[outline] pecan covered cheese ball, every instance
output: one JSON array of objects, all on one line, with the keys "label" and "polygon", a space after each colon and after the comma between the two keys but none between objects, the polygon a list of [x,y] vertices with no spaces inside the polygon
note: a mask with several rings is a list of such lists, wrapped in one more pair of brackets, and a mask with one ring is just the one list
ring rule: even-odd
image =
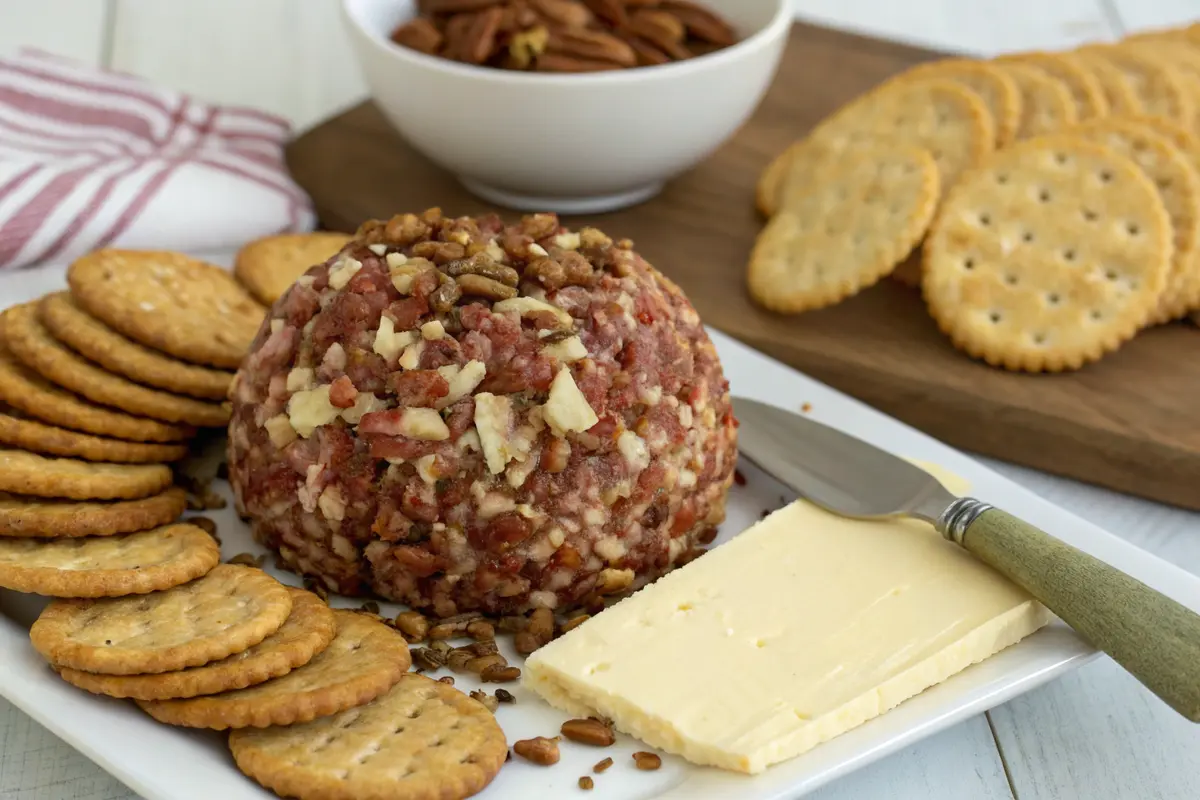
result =
[{"label": "pecan covered cheese ball", "polygon": [[724,502],[735,464],[736,438],[728,388],[714,348],[683,292],[630,248],[589,227],[571,233],[551,214],[532,215],[507,228],[498,217],[447,218],[436,209],[367,223],[338,255],[306,272],[275,304],[236,377],[229,437],[229,476],[258,541],[277,551],[283,564],[345,595],[373,593],[445,616],[460,612],[517,613],[537,608],[561,609],[646,582],[694,554],[724,516]]}]

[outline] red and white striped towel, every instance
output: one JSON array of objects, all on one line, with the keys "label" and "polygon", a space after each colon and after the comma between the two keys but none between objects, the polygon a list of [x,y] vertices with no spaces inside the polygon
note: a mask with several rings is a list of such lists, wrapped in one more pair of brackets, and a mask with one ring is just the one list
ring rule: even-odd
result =
[{"label": "red and white striped towel", "polygon": [[313,216],[309,198],[288,176],[282,150],[291,133],[286,120],[248,108],[214,106],[130,76],[95,70],[44,53],[24,52],[13,58],[0,58],[0,270],[68,260],[100,246],[201,251],[225,250],[262,235],[312,228]]}]

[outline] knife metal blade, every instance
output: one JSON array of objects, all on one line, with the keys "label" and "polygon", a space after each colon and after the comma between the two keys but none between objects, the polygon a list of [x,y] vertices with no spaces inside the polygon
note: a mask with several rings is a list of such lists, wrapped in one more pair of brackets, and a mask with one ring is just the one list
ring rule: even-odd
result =
[{"label": "knife metal blade", "polygon": [[740,453],[803,497],[830,512],[849,517],[874,518],[905,514],[934,523],[957,499],[938,480],[922,469],[873,445],[798,414],[746,398],[733,397],[734,416],[739,420],[738,440]]}]

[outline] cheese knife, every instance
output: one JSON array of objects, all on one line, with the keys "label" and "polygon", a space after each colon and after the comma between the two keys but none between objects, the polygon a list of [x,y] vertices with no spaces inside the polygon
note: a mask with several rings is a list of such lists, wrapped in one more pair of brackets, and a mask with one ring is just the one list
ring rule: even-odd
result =
[{"label": "cheese knife", "polygon": [[962,547],[1030,593],[1096,647],[1104,651],[1177,712],[1193,722],[1200,722],[1200,615],[1110,565],[995,507],[974,498],[954,496],[934,477],[913,464],[854,437],[800,415],[753,400],[734,397],[734,414],[738,421],[740,454],[816,505],[840,516],[869,519],[906,515],[930,523],[946,539]]}]

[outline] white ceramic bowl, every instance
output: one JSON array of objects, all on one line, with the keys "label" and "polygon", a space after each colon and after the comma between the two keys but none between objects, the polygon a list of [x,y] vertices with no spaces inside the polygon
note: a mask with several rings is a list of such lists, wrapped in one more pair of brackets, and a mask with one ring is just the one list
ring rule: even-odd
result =
[{"label": "white ceramic bowl", "polygon": [[478,67],[429,56],[392,44],[387,37],[398,24],[416,14],[413,0],[343,0],[344,15],[354,48],[375,102],[404,138],[429,159],[451,172],[472,192],[493,203],[522,210],[592,213],[628,206],[654,196],[668,180],[700,162],[724,143],[755,110],[775,74],[792,21],[789,0],[701,0],[732,23],[741,38],[736,45],[703,57],[662,66],[580,74],[539,74]]}]

